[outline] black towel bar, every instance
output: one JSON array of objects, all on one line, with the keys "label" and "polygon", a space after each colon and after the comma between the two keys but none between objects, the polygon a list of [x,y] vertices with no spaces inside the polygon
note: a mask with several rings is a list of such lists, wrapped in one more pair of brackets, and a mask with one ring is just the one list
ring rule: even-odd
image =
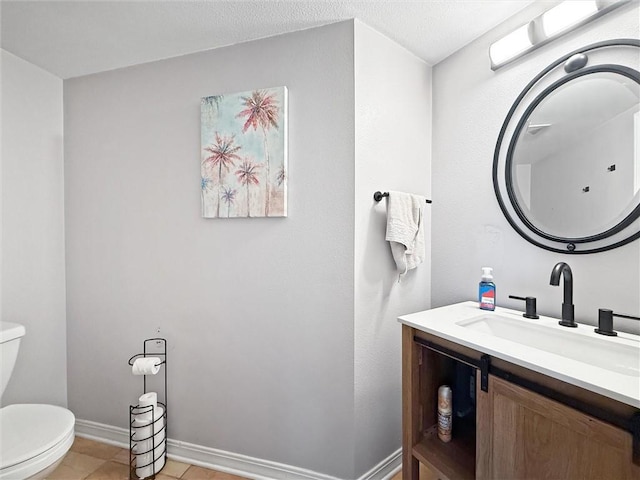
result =
[{"label": "black towel bar", "polygon": [[[389,196],[389,192],[384,192],[376,191],[373,196],[374,200],[377,202],[381,201],[383,199],[381,198],[387,197]],[[432,202],[432,200],[428,199],[426,199],[426,203],[431,204]]]}]

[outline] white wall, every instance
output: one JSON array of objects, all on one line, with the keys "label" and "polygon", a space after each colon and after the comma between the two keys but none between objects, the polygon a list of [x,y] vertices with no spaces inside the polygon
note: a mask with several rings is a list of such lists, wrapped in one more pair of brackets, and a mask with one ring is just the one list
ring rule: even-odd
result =
[{"label": "white wall", "polygon": [[355,21],[355,139],[355,407],[356,443],[355,474],[359,476],[401,447],[401,325],[396,321],[399,315],[430,308],[430,207],[425,205],[427,260],[416,269],[409,272],[401,283],[397,283],[397,272],[386,237],[386,200],[376,204],[372,198],[375,191],[396,190],[420,194],[431,198],[430,160],[431,144],[431,68],[406,50],[361,22]]},{"label": "white wall", "polygon": [[[547,188],[533,188],[534,194],[531,198],[531,208],[532,218],[536,218],[547,233],[558,234],[570,232],[569,236],[579,237],[596,234],[613,227],[632,210],[634,205],[631,201],[636,192],[634,185],[634,109],[630,109],[610,120],[579,140],[568,144],[561,143],[556,150],[540,161],[531,164],[531,182],[535,185]],[[585,157],[595,158],[592,168],[584,168]],[[612,172],[607,170],[611,164],[616,164],[616,170]],[[583,192],[584,186],[589,186],[589,192]],[[603,137],[610,140],[602,143]]]},{"label": "white wall", "polygon": [[1,320],[25,324],[26,330],[12,377],[1,403],[32,402],[50,403],[65,406],[67,401],[64,227],[63,110],[63,85],[62,80],[27,62],[5,51],[0,49],[1,72],[2,120],[1,156],[2,160],[2,204]]},{"label": "white wall", "polygon": [[[65,81],[65,140],[69,379],[69,405],[78,418],[128,428],[128,407],[142,391],[141,380],[131,376],[127,361],[158,328],[169,344],[169,436],[175,439],[304,468],[348,479],[353,473],[354,297],[354,145],[353,22],[347,22]],[[200,97],[284,85],[289,89],[289,218],[213,220],[200,218]]]},{"label": "white wall", "polygon": [[[508,299],[508,294],[536,296],[541,313],[559,316],[563,289],[549,285],[550,271],[557,261],[567,261],[574,271],[574,299],[577,321],[596,324],[598,307],[636,315],[640,314],[640,241],[608,252],[589,255],[569,255],[547,252],[528,243],[510,227],[500,210],[494,195],[491,174],[494,148],[501,125],[514,100],[531,78],[560,56],[579,47],[601,40],[626,37],[638,38],[640,32],[638,2],[626,5],[567,35],[494,72],[489,68],[488,49],[492,42],[532,19],[550,4],[542,2],[526,9],[434,67],[433,74],[434,101],[433,106],[433,248],[432,301],[435,306],[476,298],[481,265],[494,266],[499,305],[522,308],[520,302]],[[626,329],[638,328],[638,323],[618,321]]]}]

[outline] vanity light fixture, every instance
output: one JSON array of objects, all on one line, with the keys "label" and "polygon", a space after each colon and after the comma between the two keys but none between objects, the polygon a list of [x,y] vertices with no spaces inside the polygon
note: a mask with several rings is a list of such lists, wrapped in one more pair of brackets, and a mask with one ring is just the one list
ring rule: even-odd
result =
[{"label": "vanity light fixture", "polygon": [[622,5],[630,2],[632,0],[565,0],[537,17],[527,24],[523,25],[492,44],[489,50],[492,71],[509,63],[531,51],[561,36]]},{"label": "vanity light fixture", "polygon": [[510,59],[528,50],[533,47],[533,43],[531,42],[528,30],[529,28],[527,23],[491,45],[490,48],[490,55],[492,62],[498,65],[505,63]]},{"label": "vanity light fixture", "polygon": [[548,38],[558,34],[568,29],[598,12],[597,2],[594,0],[573,0],[571,1],[565,1],[561,3],[542,14],[541,19],[542,26],[545,36]]}]

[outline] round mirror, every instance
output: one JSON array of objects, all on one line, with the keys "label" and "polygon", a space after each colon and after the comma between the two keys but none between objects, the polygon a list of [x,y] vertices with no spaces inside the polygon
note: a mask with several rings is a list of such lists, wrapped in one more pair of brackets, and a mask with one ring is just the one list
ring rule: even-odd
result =
[{"label": "round mirror", "polygon": [[[588,59],[584,53],[597,48],[612,47],[612,42],[603,42],[570,54],[557,61],[531,82],[513,106],[501,132],[494,159],[494,186],[501,208],[512,225],[527,240],[546,249],[568,253],[590,253],[620,246],[640,236],[640,74],[637,69],[640,65],[601,64],[585,66],[586,62],[574,62],[576,55]],[[640,46],[638,40],[621,40],[624,47]]]}]

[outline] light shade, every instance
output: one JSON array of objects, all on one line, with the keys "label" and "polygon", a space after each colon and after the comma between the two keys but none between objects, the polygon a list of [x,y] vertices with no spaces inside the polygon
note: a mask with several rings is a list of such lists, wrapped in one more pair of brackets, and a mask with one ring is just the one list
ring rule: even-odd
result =
[{"label": "light shade", "polygon": [[546,37],[551,37],[566,30],[594,14],[598,11],[596,0],[569,0],[561,3],[543,14],[541,18],[543,31]]},{"label": "light shade", "polygon": [[550,9],[491,45],[489,51],[491,62],[491,68],[495,70],[517,58],[567,33],[572,30],[621,6],[636,0],[566,0]]},{"label": "light shade", "polygon": [[489,51],[490,58],[493,65],[496,66],[500,65],[517,56],[533,46],[528,33],[528,25],[523,25],[506,36],[491,45]]}]

